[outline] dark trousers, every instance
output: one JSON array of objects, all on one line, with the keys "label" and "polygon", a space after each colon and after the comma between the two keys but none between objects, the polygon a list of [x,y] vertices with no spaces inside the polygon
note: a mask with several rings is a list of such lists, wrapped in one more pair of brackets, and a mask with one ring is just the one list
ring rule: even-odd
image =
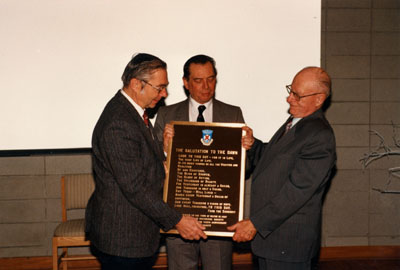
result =
[{"label": "dark trousers", "polygon": [[151,270],[156,260],[156,256],[147,257],[131,258],[115,256],[104,253],[93,246],[91,246],[91,250],[94,256],[96,256],[101,264],[101,269],[104,270]]}]

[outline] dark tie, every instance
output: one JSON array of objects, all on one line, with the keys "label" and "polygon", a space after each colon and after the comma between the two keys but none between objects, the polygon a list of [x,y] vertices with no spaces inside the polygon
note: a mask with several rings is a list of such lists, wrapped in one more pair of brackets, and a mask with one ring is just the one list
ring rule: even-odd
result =
[{"label": "dark tie", "polygon": [[287,124],[286,123],[286,128],[284,134],[285,134],[289,131],[292,126],[293,117],[290,117],[290,118]]},{"label": "dark tie", "polygon": [[146,111],[144,111],[143,115],[143,119],[146,126],[149,127],[149,119],[148,115]]},{"label": "dark tie", "polygon": [[197,118],[197,122],[205,122],[204,115],[203,117],[203,112],[206,108],[206,106],[202,105],[201,104],[198,108],[199,114]]},{"label": "dark tie", "polygon": [[146,111],[144,111],[143,116],[143,120],[154,141],[154,137],[152,129],[153,129],[153,128],[149,120],[149,119],[148,115]]},{"label": "dark tie", "polygon": [[285,131],[280,135],[276,141],[277,142],[289,131],[292,126],[292,123],[293,117],[290,117],[287,121],[285,128]]}]

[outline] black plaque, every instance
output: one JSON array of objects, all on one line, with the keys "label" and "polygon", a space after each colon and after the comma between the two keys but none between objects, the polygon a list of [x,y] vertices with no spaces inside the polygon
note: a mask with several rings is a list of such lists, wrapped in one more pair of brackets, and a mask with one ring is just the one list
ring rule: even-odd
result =
[{"label": "black plaque", "polygon": [[[205,233],[208,235],[232,237],[233,232],[228,231],[226,227],[234,224],[243,218],[244,190],[245,150],[241,145],[242,131],[243,124],[227,123],[171,122],[174,126],[174,136],[168,152],[167,166],[168,172],[164,188],[164,201],[184,215],[189,215],[198,219],[206,228]],[[178,233],[176,229],[166,233]]]}]

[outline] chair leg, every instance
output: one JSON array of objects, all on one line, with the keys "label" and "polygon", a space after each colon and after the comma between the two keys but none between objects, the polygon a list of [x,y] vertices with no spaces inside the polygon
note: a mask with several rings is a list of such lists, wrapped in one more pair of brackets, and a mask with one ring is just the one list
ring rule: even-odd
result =
[{"label": "chair leg", "polygon": [[[67,270],[68,268],[68,261],[64,260],[63,262],[62,260],[62,268],[63,270]],[[67,248],[63,248],[63,255],[66,259],[68,256],[68,250]]]},{"label": "chair leg", "polygon": [[58,270],[58,248],[57,241],[53,236],[52,249],[52,256],[53,268],[51,269],[55,270]]}]

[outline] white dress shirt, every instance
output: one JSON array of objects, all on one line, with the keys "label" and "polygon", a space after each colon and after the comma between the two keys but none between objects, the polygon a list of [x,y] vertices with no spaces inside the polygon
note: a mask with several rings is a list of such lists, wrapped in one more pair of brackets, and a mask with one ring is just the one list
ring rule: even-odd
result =
[{"label": "white dress shirt", "polygon": [[202,104],[201,104],[196,101],[191,97],[189,99],[189,121],[194,122],[196,122],[199,114],[198,107],[201,105],[203,105],[207,108],[203,111],[203,115],[205,122],[212,122],[213,120],[212,114],[213,110],[213,99],[212,99],[206,103]]},{"label": "white dress shirt", "polygon": [[122,88],[121,91],[122,95],[126,97],[128,100],[133,106],[137,111],[142,118],[143,120],[143,115],[145,110],[134,101]]}]

